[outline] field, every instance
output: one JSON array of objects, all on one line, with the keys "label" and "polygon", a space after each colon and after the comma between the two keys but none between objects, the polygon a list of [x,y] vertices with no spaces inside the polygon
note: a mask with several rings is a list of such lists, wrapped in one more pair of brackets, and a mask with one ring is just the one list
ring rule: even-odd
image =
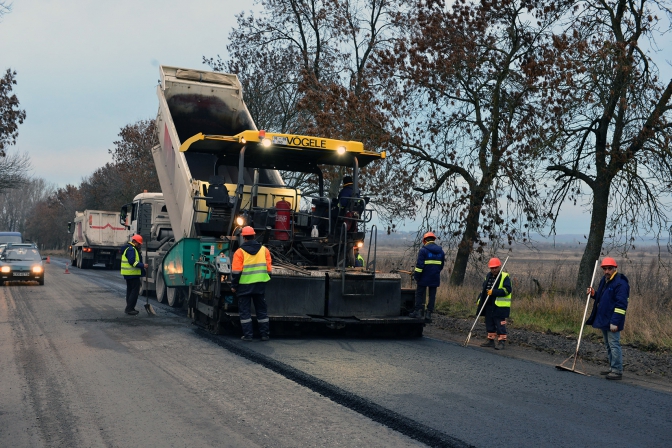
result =
[{"label": "field", "polygon": [[[500,257],[503,261],[506,256],[511,256],[505,270],[512,276],[514,291],[510,327],[564,335],[578,335],[586,301],[586,295],[578,296],[573,292],[583,248],[579,245],[558,245],[542,244],[533,250],[523,247],[518,247]],[[648,351],[672,351],[672,271],[667,267],[672,259],[663,247],[660,254],[656,246],[643,246],[628,254],[628,259],[612,254],[619,264],[619,271],[629,279],[631,289],[625,327],[622,333],[622,342]],[[470,266],[464,286],[450,287],[448,281],[455,255],[448,252],[446,265],[442,277],[442,284],[437,294],[437,311],[450,317],[475,319],[475,305],[487,267],[487,260]],[[407,249],[413,241],[383,239],[379,240],[377,270],[384,272],[394,269],[410,270],[415,262],[415,251]],[[584,331],[585,337],[595,340],[602,340],[601,332],[588,327]],[[602,274],[599,266],[594,283],[595,289]],[[409,275],[404,281],[404,287],[412,287]],[[592,300],[588,312],[592,309]]]}]

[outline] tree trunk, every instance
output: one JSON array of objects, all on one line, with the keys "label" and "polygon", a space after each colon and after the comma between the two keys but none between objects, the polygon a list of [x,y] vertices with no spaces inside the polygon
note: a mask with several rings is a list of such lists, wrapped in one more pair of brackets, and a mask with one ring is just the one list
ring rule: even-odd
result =
[{"label": "tree trunk", "polygon": [[474,193],[470,202],[469,212],[467,216],[465,230],[458,246],[458,250],[455,259],[453,270],[451,274],[450,281],[451,285],[459,286],[463,284],[470,255],[472,253],[474,241],[477,239],[477,235],[480,223],[480,215],[485,195],[482,193]]},{"label": "tree trunk", "polygon": [[593,192],[593,202],[590,229],[585,249],[580,264],[576,286],[576,292],[580,295],[585,295],[586,288],[590,285],[591,278],[593,271],[595,261],[600,258],[604,237],[608,213],[610,181],[596,182],[596,187]]}]

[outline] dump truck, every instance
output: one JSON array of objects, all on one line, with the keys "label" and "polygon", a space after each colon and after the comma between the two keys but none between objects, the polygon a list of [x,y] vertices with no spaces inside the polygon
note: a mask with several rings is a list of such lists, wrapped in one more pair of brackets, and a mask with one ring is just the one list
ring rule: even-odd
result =
[{"label": "dump truck", "polygon": [[[321,137],[266,132],[257,128],[243,100],[242,86],[236,75],[160,66],[159,107],[155,127],[160,141],[152,152],[174,238],[160,262],[153,267],[155,279],[161,277],[175,304],[184,303],[194,322],[215,333],[240,330],[236,295],[231,290],[231,258],[242,242],[240,232],[243,226],[253,226],[259,240],[270,250],[273,260],[272,280],[267,287],[266,297],[272,333],[283,334],[310,331],[347,332],[351,330],[374,331],[378,334],[420,336],[425,320],[409,318],[401,292],[401,279],[399,273],[383,273],[376,270],[377,228],[371,224],[372,211],[368,204],[369,198],[359,191],[360,168],[384,159],[386,154],[366,150],[361,142],[345,141]],[[341,205],[324,191],[324,167],[344,168],[353,178],[353,197],[341,198]],[[311,175],[319,192],[309,196],[283,182],[280,171]],[[366,266],[354,268],[353,247],[364,247],[367,237]],[[151,235],[146,224],[137,231],[145,238]],[[147,219],[148,213],[139,211],[135,219]]]},{"label": "dump truck", "polygon": [[109,269],[119,269],[121,261],[121,250],[129,237],[129,232],[125,227],[119,225],[119,213],[111,211],[91,210],[86,210],[82,212],[76,211],[73,221],[68,223],[68,232],[72,234],[72,240],[69,249],[72,266],[84,269],[90,268],[95,264],[103,264]]}]

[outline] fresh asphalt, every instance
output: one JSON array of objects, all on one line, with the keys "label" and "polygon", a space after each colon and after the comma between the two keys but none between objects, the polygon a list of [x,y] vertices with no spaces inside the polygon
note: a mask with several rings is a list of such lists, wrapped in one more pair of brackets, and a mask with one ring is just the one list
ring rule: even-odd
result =
[{"label": "fresh asphalt", "polygon": [[[360,414],[422,443],[432,446],[584,446],[607,445],[615,447],[672,447],[672,398],[670,394],[618,382],[564,372],[528,361],[496,356],[493,351],[425,338],[394,340],[327,338],[303,338],[273,339],[266,343],[243,343],[233,337],[210,335],[196,328],[197,334],[233,354],[262,365]],[[125,284],[116,272],[96,268],[75,273],[118,296],[125,291]],[[164,312],[184,312],[170,309],[150,299],[151,304]],[[65,260],[52,260],[53,264],[64,266]]]}]

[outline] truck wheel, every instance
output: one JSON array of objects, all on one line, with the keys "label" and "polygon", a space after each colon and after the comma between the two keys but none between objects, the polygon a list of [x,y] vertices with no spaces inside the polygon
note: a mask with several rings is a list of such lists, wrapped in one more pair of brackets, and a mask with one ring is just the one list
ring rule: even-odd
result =
[{"label": "truck wheel", "polygon": [[167,290],[163,276],[162,266],[158,266],[155,277],[156,293],[156,298],[159,303],[166,303],[166,290]]},{"label": "truck wheel", "polygon": [[43,277],[39,279],[38,278],[38,283],[39,285],[43,285],[45,284],[44,277]]},{"label": "truck wheel", "polygon": [[82,269],[82,252],[80,251],[78,251],[76,257],[76,266],[77,268]]},{"label": "truck wheel", "polygon": [[141,281],[139,293],[139,295],[144,296],[142,297],[149,295],[151,291],[147,289],[146,290],[147,283],[145,277],[141,277],[140,279]]},{"label": "truck wheel", "polygon": [[166,296],[167,302],[170,307],[177,307],[181,306],[182,302],[182,293],[180,288],[173,287],[175,288],[168,287],[166,290]]}]

